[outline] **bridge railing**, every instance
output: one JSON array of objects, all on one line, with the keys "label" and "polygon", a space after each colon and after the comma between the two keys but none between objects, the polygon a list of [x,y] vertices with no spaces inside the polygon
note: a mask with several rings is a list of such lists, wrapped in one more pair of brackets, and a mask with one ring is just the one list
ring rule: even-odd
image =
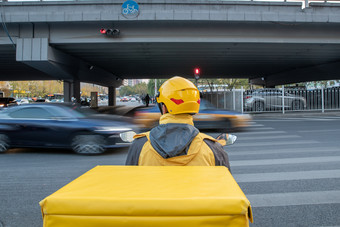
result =
[{"label": "bridge railing", "polygon": [[340,110],[340,87],[333,87],[331,88],[312,89],[298,88],[283,88],[267,89],[245,90],[241,89],[212,91],[206,91],[202,93],[202,98],[209,100],[216,108],[223,109],[233,110],[241,112],[253,113],[270,112],[283,112],[281,113],[297,111],[319,111],[323,112],[326,110]]},{"label": "bridge railing", "polygon": [[[315,2],[318,3],[340,3],[340,0],[208,0],[206,1],[223,2],[301,2],[308,6],[310,2],[311,3]],[[78,2],[91,1],[95,1],[93,0],[0,0],[0,2],[49,2],[53,1],[60,2]],[[119,1],[117,0],[117,2],[121,2],[123,1]]]}]

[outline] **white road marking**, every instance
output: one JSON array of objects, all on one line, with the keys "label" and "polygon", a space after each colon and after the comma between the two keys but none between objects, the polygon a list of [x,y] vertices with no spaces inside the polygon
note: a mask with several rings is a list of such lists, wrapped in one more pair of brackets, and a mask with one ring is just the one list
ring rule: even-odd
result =
[{"label": "white road marking", "polygon": [[256,132],[252,131],[254,132],[248,132],[234,133],[238,136],[249,135],[266,134],[275,134],[288,133],[285,131],[266,131]]},{"label": "white road marking", "polygon": [[282,140],[284,141],[263,142],[255,142],[247,143],[241,142],[243,143],[237,143],[237,142],[232,146],[242,147],[246,147],[263,146],[271,146],[286,145],[284,146],[290,145],[307,144],[316,144],[320,143],[320,142],[312,140],[308,140],[294,141],[289,141],[289,142]]},{"label": "white road marking", "polygon": [[248,125],[248,127],[262,127],[265,125],[261,124],[252,124]]},{"label": "white road marking", "polygon": [[319,152],[321,155],[323,151],[324,152],[340,151],[339,147],[309,147],[305,148],[297,148],[299,149],[291,148],[287,148],[281,149],[275,148],[267,150],[255,151],[249,151],[249,149],[242,151],[236,150],[238,151],[228,151],[228,148],[226,148],[226,152],[227,151],[229,156],[235,156],[250,155],[254,155],[273,154],[279,154],[284,153],[282,154],[291,153],[295,153],[293,154],[302,153],[310,153]]},{"label": "white road marking", "polygon": [[301,138],[301,136],[295,135],[275,135],[271,136],[256,136],[248,137],[250,136],[246,137],[238,136],[237,139],[239,141],[256,140],[260,140],[277,139],[282,139],[297,138]]},{"label": "white road marking", "polygon": [[322,132],[339,132],[340,130],[340,129],[327,129],[323,130],[317,129],[319,130],[304,130],[298,131],[296,132],[303,133],[307,133],[311,132],[315,133]]},{"label": "white road marking", "polygon": [[325,157],[318,157],[298,158],[294,158],[274,159],[269,159],[251,160],[231,161],[230,162],[232,167],[241,166],[251,166],[272,165],[293,164],[315,163],[326,162],[340,162],[340,156],[329,156]]},{"label": "white road marking", "polygon": [[335,121],[338,119],[334,119],[322,118],[303,118],[303,120],[308,121]]},{"label": "white road marking", "polygon": [[233,175],[235,179],[238,183],[245,182],[260,182],[281,181],[298,180],[319,179],[336,178],[340,178],[340,169],[338,170],[324,170],[308,171],[286,172],[263,173],[245,174],[237,174]]},{"label": "white road marking", "polygon": [[271,127],[260,127],[256,128],[255,127],[251,128],[248,129],[251,129],[252,131],[263,130],[272,130],[275,128]]},{"label": "white road marking", "polygon": [[261,119],[255,120],[258,122],[281,122],[292,121],[296,122],[294,121],[300,121],[303,119],[297,120],[299,119],[285,118],[283,119],[274,119],[276,120],[272,119],[274,120],[270,119]]},{"label": "white road marking", "polygon": [[334,191],[326,191],[304,192],[282,193],[261,194],[247,195],[247,197],[253,207],[267,207],[284,206],[307,205],[327,204],[331,204],[340,203],[340,191],[336,190]]}]

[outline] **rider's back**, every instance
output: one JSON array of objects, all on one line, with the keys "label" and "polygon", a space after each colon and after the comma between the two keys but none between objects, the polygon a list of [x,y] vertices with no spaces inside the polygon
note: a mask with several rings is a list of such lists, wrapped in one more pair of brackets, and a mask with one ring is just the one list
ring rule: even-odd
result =
[{"label": "rider's back", "polygon": [[186,114],[174,116],[170,114],[164,114],[160,120],[160,125],[154,128],[149,132],[137,135],[135,140],[130,148],[126,164],[128,165],[153,166],[177,165],[186,166],[209,166],[222,165],[230,168],[227,155],[224,151],[222,146],[213,138],[209,136],[199,132],[199,130],[193,126],[191,115]]}]

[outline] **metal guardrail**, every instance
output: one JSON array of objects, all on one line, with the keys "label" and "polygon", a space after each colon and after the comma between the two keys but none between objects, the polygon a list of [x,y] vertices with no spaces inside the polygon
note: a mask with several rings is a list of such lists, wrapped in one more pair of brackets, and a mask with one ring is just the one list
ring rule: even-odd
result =
[{"label": "metal guardrail", "polygon": [[[280,3],[278,2],[289,3],[287,2],[293,3],[293,2],[297,3],[301,2],[301,9],[310,7],[310,3],[333,3],[329,5],[334,5],[338,6],[339,3],[340,5],[340,0],[206,0],[208,1],[212,1],[215,3],[220,1],[221,2],[275,2]],[[95,2],[95,0],[0,0],[0,3],[20,3],[27,2],[31,3],[36,2],[69,2],[67,3],[74,2]],[[115,0],[118,1],[116,2],[123,3],[124,1]]]},{"label": "metal guardrail", "polygon": [[283,112],[281,113],[297,111],[320,111],[324,112],[326,110],[340,110],[340,87],[333,87],[335,88],[315,89],[309,90],[305,89],[291,88],[268,89],[246,90],[244,91],[240,89],[228,91],[223,91],[207,92],[203,93],[203,97],[209,101],[218,108],[223,109],[235,110],[241,112],[253,113],[256,112]]}]

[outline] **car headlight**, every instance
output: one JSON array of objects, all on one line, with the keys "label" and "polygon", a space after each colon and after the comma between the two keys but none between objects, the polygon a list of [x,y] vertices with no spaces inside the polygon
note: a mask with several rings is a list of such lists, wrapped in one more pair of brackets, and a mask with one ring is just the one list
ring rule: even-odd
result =
[{"label": "car headlight", "polygon": [[95,131],[98,132],[116,132],[129,131],[133,130],[131,128],[117,127],[108,127],[110,126],[106,127],[105,126],[103,127],[96,127]]},{"label": "car headlight", "polygon": [[129,131],[127,132],[120,133],[120,138],[125,142],[131,142],[135,139],[132,137],[135,137],[133,136],[137,134],[133,131]]}]

